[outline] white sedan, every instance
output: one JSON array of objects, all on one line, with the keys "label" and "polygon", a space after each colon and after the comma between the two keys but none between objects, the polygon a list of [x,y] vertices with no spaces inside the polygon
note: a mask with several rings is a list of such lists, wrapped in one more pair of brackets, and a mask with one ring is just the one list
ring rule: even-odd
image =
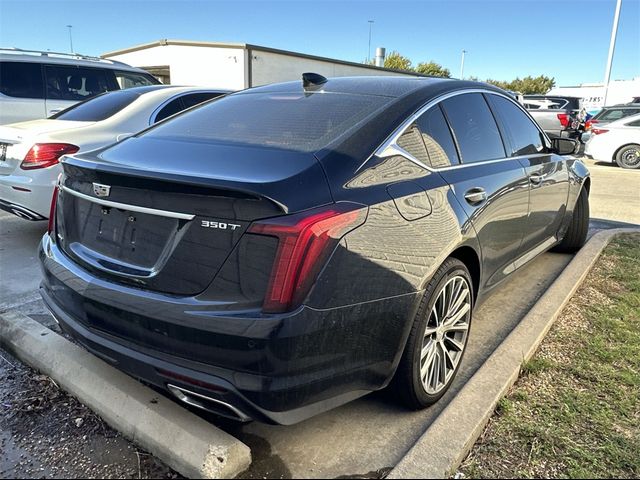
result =
[{"label": "white sedan", "polygon": [[181,111],[230,92],[225,91],[188,87],[178,87],[157,85],[133,88],[105,93],[75,105],[48,118],[0,126],[0,208],[28,220],[44,220],[48,218],[53,190],[61,169],[58,163],[62,155],[95,149],[114,143]]},{"label": "white sedan", "polygon": [[596,125],[592,128],[590,137],[585,146],[585,154],[597,160],[611,162],[616,162],[621,168],[636,169],[640,169],[640,114],[636,114],[607,124],[600,128]]}]

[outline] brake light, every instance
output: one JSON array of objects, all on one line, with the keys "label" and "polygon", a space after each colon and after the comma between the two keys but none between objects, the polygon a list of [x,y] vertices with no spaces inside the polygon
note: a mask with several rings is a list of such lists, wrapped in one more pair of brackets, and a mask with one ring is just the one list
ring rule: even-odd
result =
[{"label": "brake light", "polygon": [[34,145],[28,152],[20,166],[21,169],[26,170],[45,168],[49,167],[58,163],[61,156],[76,153],[79,149],[79,147],[75,145],[64,143],[40,143]]},{"label": "brake light", "polygon": [[50,208],[48,224],[48,229],[47,231],[49,235],[53,232],[55,224],[55,218],[57,202],[58,197],[59,187],[56,185],[53,192]]},{"label": "brake light", "polygon": [[608,129],[594,128],[592,128],[591,131],[592,134],[597,135],[603,134],[609,131]]},{"label": "brake light", "polygon": [[558,113],[557,116],[562,126],[563,127],[567,127],[569,124],[570,118],[569,120],[569,115],[565,113]]},{"label": "brake light", "polygon": [[249,233],[278,237],[279,242],[262,311],[269,313],[277,313],[287,311],[300,305],[310,290],[320,270],[342,237],[347,233],[364,223],[367,213],[367,208],[351,203],[338,203],[328,207],[304,212],[300,214],[284,216],[253,223],[248,229]]}]

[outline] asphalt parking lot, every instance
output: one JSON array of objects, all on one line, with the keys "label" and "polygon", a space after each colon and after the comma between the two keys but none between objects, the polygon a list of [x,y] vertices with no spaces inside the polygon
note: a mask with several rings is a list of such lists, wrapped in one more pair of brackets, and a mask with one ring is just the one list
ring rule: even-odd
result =
[{"label": "asphalt parking lot", "polygon": [[[376,393],[296,425],[285,427],[264,425],[256,422],[241,426],[210,418],[213,422],[235,435],[252,448],[254,464],[246,475],[255,478],[285,478],[292,477],[329,478],[343,476],[379,477],[395,465],[467,380],[516,325],[571,259],[571,255],[546,253],[529,264],[497,289],[476,313],[467,352],[460,372],[452,388],[436,406],[420,412],[409,412],[400,407],[387,392]],[[46,223],[32,223],[0,212],[0,311],[18,310],[44,323],[52,323],[37,292],[40,275],[35,248],[46,228]],[[613,165],[586,160],[592,174],[591,207],[591,230],[640,224],[640,171],[623,170]]]}]

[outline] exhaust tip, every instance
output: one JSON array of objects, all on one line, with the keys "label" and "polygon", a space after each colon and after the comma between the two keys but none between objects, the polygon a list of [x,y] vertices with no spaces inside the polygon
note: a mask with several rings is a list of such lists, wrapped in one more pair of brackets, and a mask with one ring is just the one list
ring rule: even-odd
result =
[{"label": "exhaust tip", "polygon": [[241,411],[237,408],[221,400],[212,398],[171,384],[167,384],[168,390],[179,400],[184,403],[200,409],[245,423],[253,419]]}]

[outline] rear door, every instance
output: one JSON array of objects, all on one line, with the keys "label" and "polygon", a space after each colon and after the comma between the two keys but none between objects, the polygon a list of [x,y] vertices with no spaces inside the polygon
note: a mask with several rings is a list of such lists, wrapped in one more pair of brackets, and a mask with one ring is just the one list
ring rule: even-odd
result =
[{"label": "rear door", "polygon": [[569,175],[564,157],[551,153],[541,132],[521,108],[505,97],[489,93],[487,97],[494,112],[503,135],[507,140],[506,144],[509,156],[517,158],[524,168],[530,183],[530,195],[528,216],[524,227],[524,236],[519,256],[525,256],[518,262],[523,263],[550,246],[557,241],[556,235],[561,225],[567,207]]},{"label": "rear door", "polygon": [[528,212],[529,198],[529,182],[522,164],[516,159],[508,158],[497,124],[482,93],[465,93],[443,100],[440,105],[451,129],[461,164],[439,169],[440,173],[452,187],[459,202],[466,212],[477,234],[483,255],[484,284],[491,287],[514,269],[513,262],[519,251]]}]

